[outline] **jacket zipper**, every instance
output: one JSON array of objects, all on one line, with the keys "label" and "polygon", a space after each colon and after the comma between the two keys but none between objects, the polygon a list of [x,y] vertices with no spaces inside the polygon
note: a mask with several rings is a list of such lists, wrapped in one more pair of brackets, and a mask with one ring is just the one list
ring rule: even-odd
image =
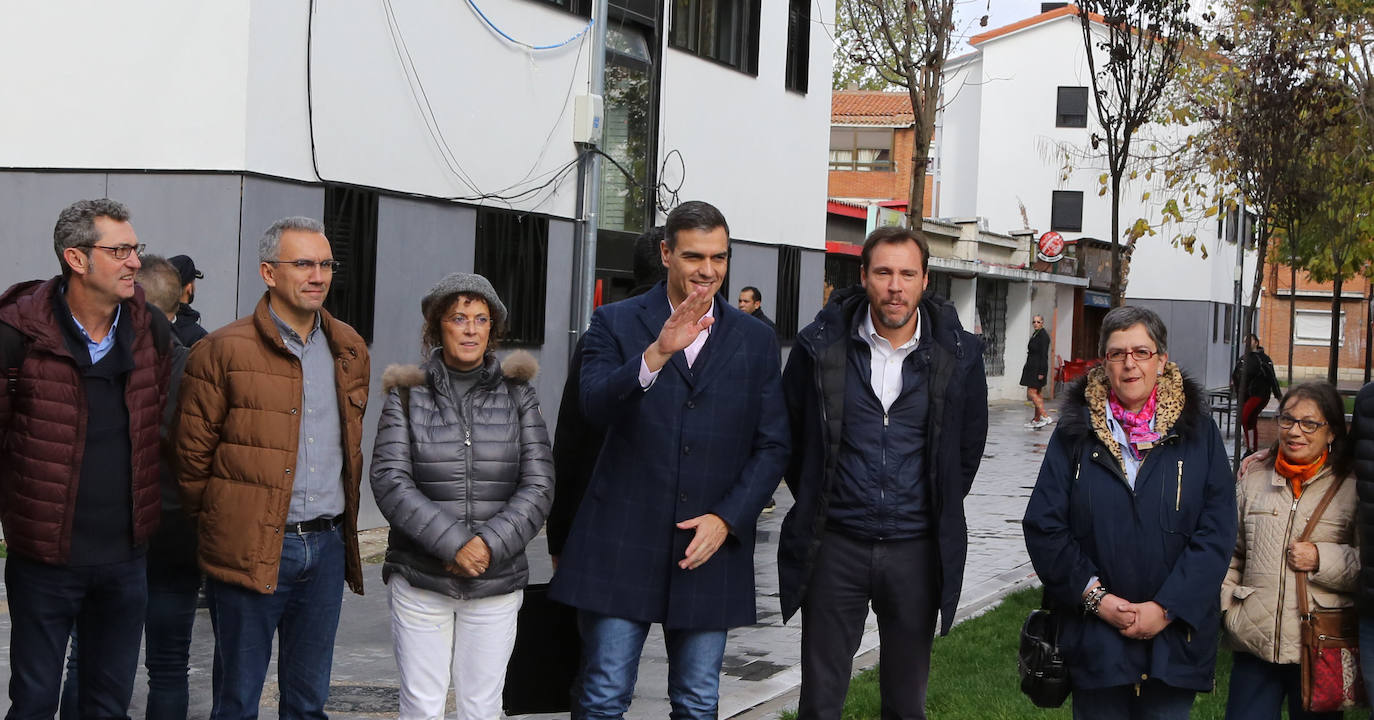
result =
[{"label": "jacket zipper", "polygon": [[1180,511],[1181,499],[1181,485],[1183,466],[1183,460],[1179,459],[1177,462],[1177,469],[1178,467],[1176,486],[1176,497],[1175,508],[1176,512]]},{"label": "jacket zipper", "polygon": [[[1272,662],[1279,663],[1279,648],[1281,640],[1281,628],[1284,611],[1284,603],[1286,579],[1289,570],[1282,564],[1279,575],[1279,582],[1275,624],[1273,658]],[[1299,501],[1299,498],[1295,496],[1290,508],[1290,512],[1284,537],[1286,541],[1290,538]]]}]

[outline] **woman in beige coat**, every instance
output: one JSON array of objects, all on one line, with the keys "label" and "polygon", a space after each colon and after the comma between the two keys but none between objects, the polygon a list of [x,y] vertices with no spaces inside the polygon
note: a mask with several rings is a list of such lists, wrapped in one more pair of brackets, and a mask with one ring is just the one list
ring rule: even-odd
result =
[{"label": "woman in beige coat", "polygon": [[[1343,401],[1331,384],[1314,382],[1293,386],[1281,401],[1277,421],[1280,435],[1267,460],[1252,464],[1236,488],[1239,529],[1236,548],[1220,595],[1227,635],[1235,651],[1226,718],[1254,720],[1277,718],[1286,695],[1290,720],[1340,719],[1341,713],[1312,713],[1302,710],[1300,670],[1300,631],[1296,573],[1308,573],[1308,605],[1314,609],[1353,606],[1353,593],[1359,568],[1355,534],[1356,489],[1350,469]],[[1296,542],[1333,482],[1339,487],[1306,542]]]}]

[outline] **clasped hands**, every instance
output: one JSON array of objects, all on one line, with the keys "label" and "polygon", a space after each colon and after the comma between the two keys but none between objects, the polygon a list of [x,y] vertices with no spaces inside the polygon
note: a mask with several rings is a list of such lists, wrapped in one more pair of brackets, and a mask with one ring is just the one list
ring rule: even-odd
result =
[{"label": "clasped hands", "polygon": [[480,536],[474,536],[455,554],[454,561],[450,563],[445,563],[446,570],[452,574],[467,577],[477,577],[488,569],[491,559],[490,549]]},{"label": "clasped hands", "polygon": [[1097,615],[1102,619],[1114,627],[1124,636],[1131,639],[1149,639],[1154,637],[1173,621],[1166,615],[1164,608],[1154,601],[1148,601],[1141,603],[1131,603],[1113,594],[1109,593],[1101,599]]}]

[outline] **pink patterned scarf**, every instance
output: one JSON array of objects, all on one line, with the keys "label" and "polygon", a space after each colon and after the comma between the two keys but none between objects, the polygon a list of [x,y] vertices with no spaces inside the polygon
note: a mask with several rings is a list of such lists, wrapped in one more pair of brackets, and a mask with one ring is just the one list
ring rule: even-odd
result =
[{"label": "pink patterned scarf", "polygon": [[1114,392],[1109,391],[1108,406],[1112,415],[1122,427],[1127,436],[1128,444],[1135,459],[1141,458],[1139,445],[1145,443],[1153,443],[1161,438],[1160,434],[1150,429],[1150,424],[1155,414],[1158,387],[1156,385],[1141,410],[1133,413],[1126,410],[1121,404]]}]

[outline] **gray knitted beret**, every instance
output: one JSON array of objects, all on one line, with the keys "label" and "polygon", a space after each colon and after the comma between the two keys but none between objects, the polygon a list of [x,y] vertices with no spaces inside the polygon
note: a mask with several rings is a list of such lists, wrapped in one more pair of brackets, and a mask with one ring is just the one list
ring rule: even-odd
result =
[{"label": "gray knitted beret", "polygon": [[421,313],[427,316],[430,308],[433,303],[460,293],[476,295],[485,300],[492,314],[495,328],[504,328],[507,317],[507,310],[489,281],[480,274],[455,272],[443,278],[430,289],[421,301]]}]

